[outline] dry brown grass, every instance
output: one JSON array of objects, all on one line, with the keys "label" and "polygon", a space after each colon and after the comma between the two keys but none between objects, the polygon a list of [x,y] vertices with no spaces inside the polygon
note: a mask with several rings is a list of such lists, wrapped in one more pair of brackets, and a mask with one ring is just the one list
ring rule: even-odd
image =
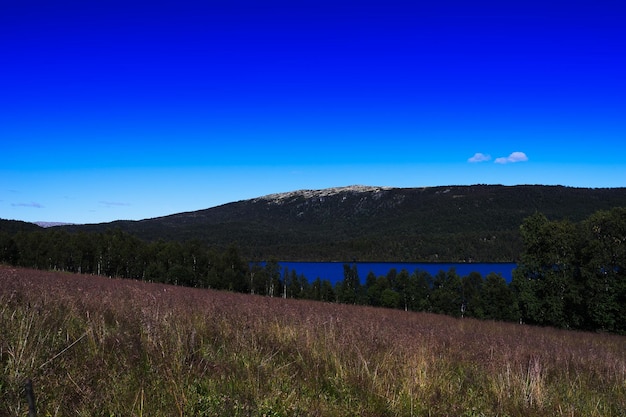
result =
[{"label": "dry brown grass", "polygon": [[180,415],[301,416],[626,416],[626,338],[614,335],[584,333],[373,308],[281,299],[86,276],[0,267],[0,397],[0,415],[23,416],[27,406],[20,387],[27,376],[33,379],[41,415],[164,416]]}]

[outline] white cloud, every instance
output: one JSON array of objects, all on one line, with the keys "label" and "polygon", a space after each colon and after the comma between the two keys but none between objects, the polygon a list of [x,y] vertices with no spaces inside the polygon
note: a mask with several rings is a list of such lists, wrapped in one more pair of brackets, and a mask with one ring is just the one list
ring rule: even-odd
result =
[{"label": "white cloud", "polygon": [[500,164],[514,163],[519,162],[523,162],[528,161],[528,159],[527,155],[523,152],[513,152],[507,157],[502,157],[496,158],[494,162]]},{"label": "white cloud", "polygon": [[113,201],[99,201],[99,203],[103,205],[108,207],[121,206],[130,206],[130,204],[129,203]]},{"label": "white cloud", "polygon": [[43,208],[44,206],[39,203],[35,202],[32,202],[28,203],[16,203],[10,204],[14,207],[26,207],[39,208]]},{"label": "white cloud", "polygon": [[479,153],[475,153],[474,156],[468,159],[468,162],[473,163],[483,162],[491,160],[491,156],[487,154]]}]

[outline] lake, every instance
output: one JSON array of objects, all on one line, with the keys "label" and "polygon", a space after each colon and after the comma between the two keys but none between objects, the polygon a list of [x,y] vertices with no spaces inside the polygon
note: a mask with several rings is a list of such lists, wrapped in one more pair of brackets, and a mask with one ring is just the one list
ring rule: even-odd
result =
[{"label": "lake", "polygon": [[[358,274],[361,281],[364,285],[367,276],[371,270],[377,276],[386,275],[394,267],[399,273],[402,269],[406,269],[411,275],[416,270],[425,271],[434,277],[439,271],[443,270],[447,272],[451,268],[455,268],[457,274],[461,277],[468,275],[472,272],[477,272],[481,274],[483,278],[493,272],[501,275],[507,282],[511,282],[513,270],[517,267],[517,263],[425,263],[403,262],[356,262]],[[304,275],[309,282],[313,282],[316,278],[327,279],[333,284],[344,279],[343,265],[347,263],[351,265],[354,263],[348,262],[294,262],[278,261],[284,273],[285,268],[288,268],[289,272],[295,270],[298,275]],[[264,265],[263,261],[259,264]]]}]

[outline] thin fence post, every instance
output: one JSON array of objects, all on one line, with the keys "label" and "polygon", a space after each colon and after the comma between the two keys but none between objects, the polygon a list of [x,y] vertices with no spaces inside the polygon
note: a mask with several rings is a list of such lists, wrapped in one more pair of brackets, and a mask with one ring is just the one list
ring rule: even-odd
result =
[{"label": "thin fence post", "polygon": [[36,417],[36,406],[34,392],[32,382],[30,378],[25,381],[25,393],[28,404],[29,411],[28,416],[29,417]]}]

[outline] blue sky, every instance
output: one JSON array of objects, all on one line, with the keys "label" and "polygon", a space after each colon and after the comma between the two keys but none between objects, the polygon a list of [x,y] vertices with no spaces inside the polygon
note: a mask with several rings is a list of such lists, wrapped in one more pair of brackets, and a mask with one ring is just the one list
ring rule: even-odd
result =
[{"label": "blue sky", "polygon": [[358,184],[409,187],[477,184],[556,184],[581,187],[626,187],[626,8],[619,1],[553,2],[531,0],[522,2],[274,1],[79,1],[37,2],[26,0],[4,2],[0,8],[0,162],[0,218],[88,223],[152,217],[200,209],[277,192]]}]

